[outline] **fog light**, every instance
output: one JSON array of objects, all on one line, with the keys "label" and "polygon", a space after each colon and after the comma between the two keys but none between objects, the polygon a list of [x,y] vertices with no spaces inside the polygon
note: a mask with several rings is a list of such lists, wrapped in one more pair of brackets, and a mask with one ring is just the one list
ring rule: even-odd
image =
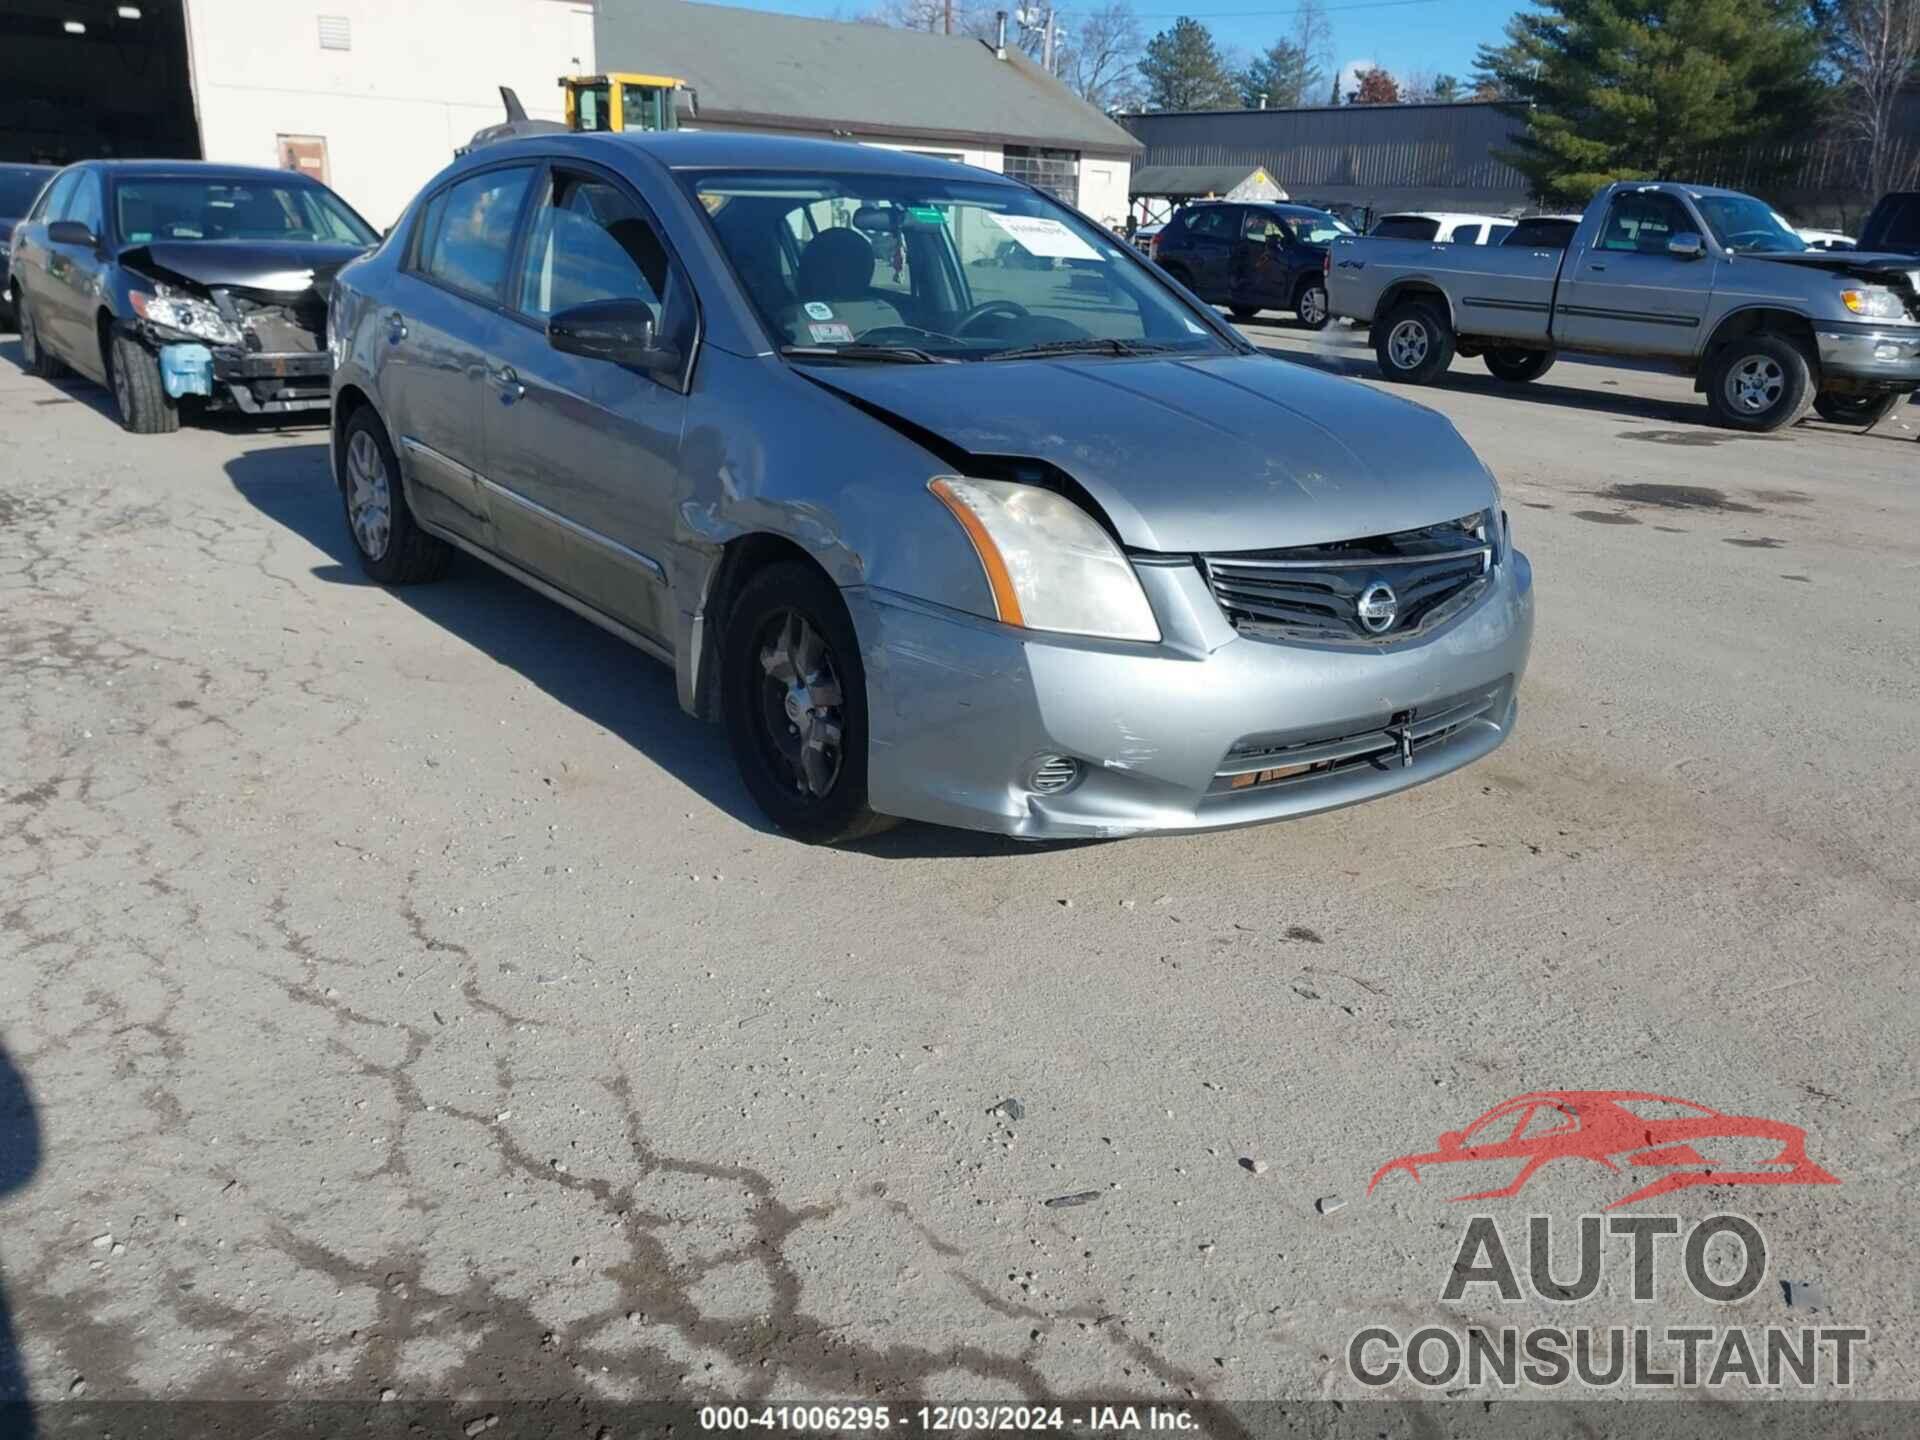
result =
[{"label": "fog light", "polygon": [[1029,788],[1036,793],[1046,795],[1063,793],[1074,786],[1081,777],[1081,763],[1070,757],[1055,755],[1044,755],[1036,761],[1028,782]]},{"label": "fog light", "polygon": [[1876,344],[1875,355],[1876,360],[1889,361],[1900,359],[1900,347],[1894,344],[1886,343]]}]

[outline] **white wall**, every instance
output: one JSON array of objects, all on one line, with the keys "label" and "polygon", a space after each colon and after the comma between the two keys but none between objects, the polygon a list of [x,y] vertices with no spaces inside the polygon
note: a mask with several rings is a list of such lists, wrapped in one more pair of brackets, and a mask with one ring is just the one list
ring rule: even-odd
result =
[{"label": "white wall", "polygon": [[1128,211],[1131,162],[1123,158],[1117,159],[1083,156],[1080,165],[1080,186],[1079,209],[1095,221],[1117,229],[1124,223]]},{"label": "white wall", "polygon": [[[377,227],[390,224],[419,189],[477,129],[505,118],[496,87],[511,85],[533,118],[563,119],[559,75],[594,71],[591,0],[187,0],[189,39],[204,153],[209,160],[273,166],[279,163],[278,135],[324,136],[331,186]],[[344,18],[350,33],[349,50],[320,48],[321,16]]]}]

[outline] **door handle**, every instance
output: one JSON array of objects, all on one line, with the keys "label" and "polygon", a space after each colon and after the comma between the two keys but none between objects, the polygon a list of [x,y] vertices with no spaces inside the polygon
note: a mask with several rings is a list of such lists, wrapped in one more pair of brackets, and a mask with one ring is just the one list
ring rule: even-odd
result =
[{"label": "door handle", "polygon": [[525,387],[512,367],[508,366],[490,372],[490,379],[502,390],[504,403],[511,403],[525,395]]},{"label": "door handle", "polygon": [[1590,273],[1600,273],[1606,271],[1606,265],[1595,263],[1589,265],[1588,269]]},{"label": "door handle", "polygon": [[387,316],[388,330],[388,336],[391,343],[398,343],[404,339],[409,332],[403,316],[399,311],[393,311]]}]

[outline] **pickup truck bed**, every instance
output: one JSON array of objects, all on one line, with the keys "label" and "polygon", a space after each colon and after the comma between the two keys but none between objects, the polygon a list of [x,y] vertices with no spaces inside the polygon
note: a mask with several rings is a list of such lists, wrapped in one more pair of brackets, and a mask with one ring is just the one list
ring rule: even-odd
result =
[{"label": "pickup truck bed", "polygon": [[1493,375],[1515,383],[1539,378],[1560,351],[1653,358],[1692,374],[1721,422],[1742,429],[1773,430],[1794,422],[1813,404],[1831,418],[1872,422],[1920,383],[1920,264],[1913,257],[1760,248],[1801,243],[1759,200],[1709,187],[1637,183],[1608,186],[1594,198],[1565,250],[1459,245],[1355,237],[1336,240],[1329,253],[1329,300],[1332,313],[1368,322],[1383,374],[1390,379],[1430,384],[1457,355],[1482,356]]}]

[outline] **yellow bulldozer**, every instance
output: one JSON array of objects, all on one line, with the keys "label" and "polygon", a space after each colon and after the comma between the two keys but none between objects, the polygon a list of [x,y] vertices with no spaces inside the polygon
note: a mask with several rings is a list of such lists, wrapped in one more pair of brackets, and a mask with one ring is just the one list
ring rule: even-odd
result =
[{"label": "yellow bulldozer", "polygon": [[506,114],[505,122],[481,128],[455,155],[463,155],[485,144],[531,134],[585,132],[668,131],[679,129],[680,114],[697,115],[697,96],[691,87],[677,77],[614,71],[602,74],[559,77],[564,94],[565,123],[529,118],[512,87],[499,87]]}]

